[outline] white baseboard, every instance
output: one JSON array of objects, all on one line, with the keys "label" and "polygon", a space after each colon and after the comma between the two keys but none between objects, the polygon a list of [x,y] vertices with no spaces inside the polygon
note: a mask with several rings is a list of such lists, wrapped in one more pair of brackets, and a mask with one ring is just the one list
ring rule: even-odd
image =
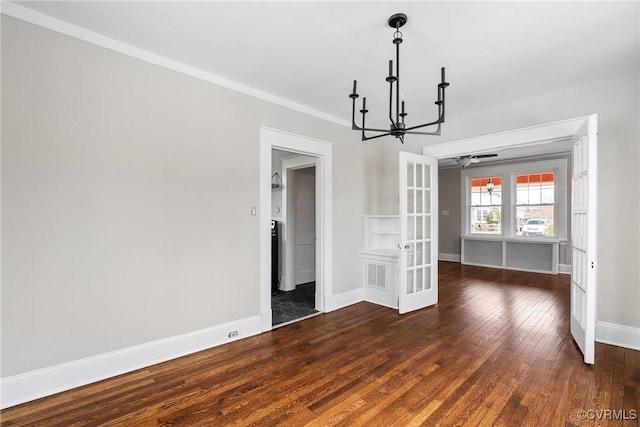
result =
[{"label": "white baseboard", "polygon": [[561,274],[572,274],[572,265],[566,264],[558,264],[558,273]]},{"label": "white baseboard", "polygon": [[[129,372],[206,349],[224,344],[261,333],[261,315],[244,319],[181,335],[163,339],[58,365],[0,379],[0,408],[4,409],[16,405]],[[231,332],[237,332],[237,336],[229,337]]]},{"label": "white baseboard", "polygon": [[269,310],[261,311],[261,330],[264,331],[268,331],[272,329],[272,309],[270,308]]},{"label": "white baseboard", "polygon": [[439,253],[438,256],[438,260],[442,261],[459,262],[461,261],[461,255],[459,254],[455,254]]},{"label": "white baseboard", "polygon": [[635,350],[640,350],[640,328],[637,328],[603,322],[596,322],[595,333],[595,340],[598,342],[627,348]]},{"label": "white baseboard", "polygon": [[354,290],[347,292],[331,296],[327,302],[327,312],[336,310],[364,301],[364,292],[363,288],[359,288]]},{"label": "white baseboard", "polygon": [[384,303],[373,299],[371,298],[365,298],[364,301],[367,302],[380,306],[386,307],[391,309],[398,310],[398,307],[393,305]]}]

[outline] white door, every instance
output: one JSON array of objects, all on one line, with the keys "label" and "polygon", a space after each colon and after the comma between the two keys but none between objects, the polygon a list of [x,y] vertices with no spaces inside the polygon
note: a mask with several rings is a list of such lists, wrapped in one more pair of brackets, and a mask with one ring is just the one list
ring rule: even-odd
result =
[{"label": "white door", "polygon": [[597,256],[597,235],[596,231],[597,211],[597,116],[592,114],[574,137],[572,183],[572,202],[571,206],[572,218],[572,262],[571,293],[571,332],[576,342],[583,353],[585,363],[594,364],[596,306]]},{"label": "white door", "polygon": [[400,184],[400,271],[399,294],[399,311],[402,314],[438,303],[438,243],[437,239],[438,227],[438,164],[435,158],[404,152],[399,152]]},{"label": "white door", "polygon": [[294,285],[298,285],[315,281],[315,262],[316,258],[315,243],[315,224],[316,220],[315,215],[315,167],[295,170],[294,198],[293,202],[294,206],[294,242],[295,247],[294,252],[294,277],[295,275]]}]

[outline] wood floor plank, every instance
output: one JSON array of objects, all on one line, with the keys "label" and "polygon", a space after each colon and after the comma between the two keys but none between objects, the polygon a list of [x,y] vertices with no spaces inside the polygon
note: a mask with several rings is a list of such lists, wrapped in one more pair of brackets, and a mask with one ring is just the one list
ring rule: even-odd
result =
[{"label": "wood floor plank", "polygon": [[[596,365],[586,366],[569,332],[569,277],[474,267],[445,262],[439,265],[439,301],[436,306],[403,315],[394,310],[368,303],[360,303],[265,333],[29,403],[6,409],[0,415],[1,426],[222,426],[370,426],[411,425],[444,426],[638,426],[637,412],[640,404],[640,351],[596,343]],[[628,419],[581,417],[581,411],[623,411]]]}]

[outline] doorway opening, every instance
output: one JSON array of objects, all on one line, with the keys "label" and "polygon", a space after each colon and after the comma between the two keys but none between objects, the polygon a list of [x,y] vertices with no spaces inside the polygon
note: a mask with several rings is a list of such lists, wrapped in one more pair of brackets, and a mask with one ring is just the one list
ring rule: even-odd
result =
[{"label": "doorway opening", "polygon": [[[275,317],[272,295],[276,290],[290,292],[299,287],[307,300],[313,295],[313,315],[329,310],[329,299],[332,293],[332,143],[264,127],[260,131],[260,309],[262,332],[270,330],[275,326],[281,326],[290,322]],[[276,265],[272,263],[272,221],[280,222],[276,228],[280,239],[278,255],[278,275],[271,275]],[[291,192],[297,187],[303,190],[299,197],[298,208],[306,209],[308,216],[297,221],[294,214],[296,210],[295,195]],[[279,177],[281,186],[272,179],[280,166],[281,170],[275,178]],[[279,152],[285,152],[280,159],[275,159]],[[313,203],[308,202],[311,192],[314,199]],[[295,320],[308,317],[303,315]],[[277,276],[275,283],[272,276]],[[296,267],[296,257],[299,261]]]},{"label": "doorway opening", "polygon": [[[503,149],[512,149],[533,147],[567,140],[572,142],[572,185],[570,209],[571,213],[571,233],[569,243],[571,251],[571,333],[577,345],[583,353],[585,363],[594,364],[597,282],[597,158],[598,113],[590,115],[541,125],[424,147],[423,154],[440,159],[445,159],[463,156],[473,147],[473,151],[480,154]],[[506,244],[502,242],[502,247],[506,249]]]},{"label": "doorway opening", "polygon": [[272,183],[272,221],[274,229],[272,235],[272,272],[271,295],[272,326],[281,326],[320,313],[316,308],[317,293],[316,280],[316,168],[317,158],[283,150],[272,149],[272,164],[273,176],[279,176],[281,182]]}]

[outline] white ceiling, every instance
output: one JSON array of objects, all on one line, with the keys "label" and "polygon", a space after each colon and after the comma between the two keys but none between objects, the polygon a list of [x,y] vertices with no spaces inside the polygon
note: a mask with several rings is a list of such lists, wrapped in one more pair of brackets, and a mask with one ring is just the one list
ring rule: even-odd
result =
[{"label": "white ceiling", "polygon": [[640,43],[638,35],[638,2],[580,2],[384,2],[260,1],[254,2],[80,1],[20,1],[14,3],[193,67],[309,107],[346,122],[350,120],[351,106],[349,96],[354,78],[358,80],[358,92],[367,98],[370,115],[367,122],[384,124],[388,99],[387,62],[393,58],[392,30],[386,24],[389,15],[399,12],[408,14],[408,22],[402,29],[401,62],[402,91],[406,93],[407,123],[430,121],[435,118],[435,99],[440,67],[445,65],[450,86],[447,90],[447,114],[459,114],[514,99],[597,80],[619,73],[637,72]]}]

